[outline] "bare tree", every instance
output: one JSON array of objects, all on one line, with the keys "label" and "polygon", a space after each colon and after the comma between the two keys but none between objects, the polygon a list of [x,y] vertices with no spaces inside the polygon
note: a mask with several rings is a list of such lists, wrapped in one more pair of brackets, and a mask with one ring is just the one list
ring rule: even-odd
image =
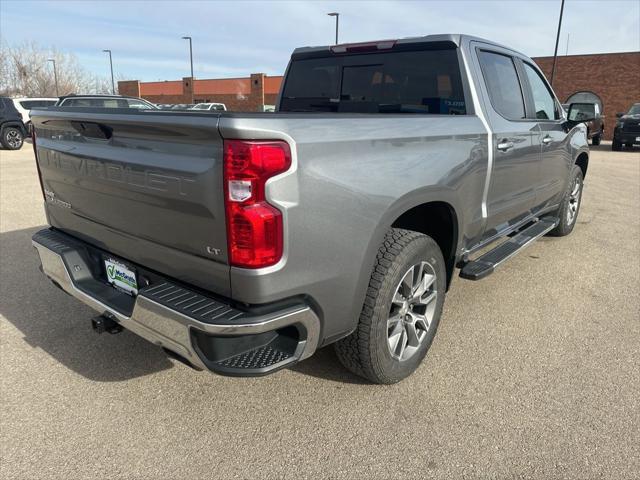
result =
[{"label": "bare tree", "polygon": [[58,95],[64,95],[74,93],[110,93],[110,82],[105,78],[93,75],[81,67],[76,56],[70,53],[61,52],[55,49],[46,49],[33,42],[10,46],[5,40],[0,39],[0,94],[12,96],[43,97],[56,97],[56,88],[52,62],[48,59],[55,60],[58,88]]}]

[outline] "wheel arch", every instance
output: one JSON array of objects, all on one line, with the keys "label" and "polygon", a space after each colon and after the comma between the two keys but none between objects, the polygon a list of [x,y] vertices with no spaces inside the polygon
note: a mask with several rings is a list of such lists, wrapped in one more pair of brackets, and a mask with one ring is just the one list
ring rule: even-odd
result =
[{"label": "wheel arch", "polygon": [[581,169],[583,174],[583,178],[586,178],[587,171],[588,167],[589,159],[588,153],[585,151],[581,151],[577,156],[574,162],[574,164],[580,167]]},{"label": "wheel arch", "polygon": [[441,250],[445,261],[447,272],[447,289],[451,282],[456,262],[456,255],[458,239],[458,217],[454,208],[451,204],[443,201],[429,201],[415,206],[402,213],[392,222],[391,227],[415,231],[429,236],[437,243]]},{"label": "wheel arch", "polygon": [[0,133],[5,132],[3,131],[7,128],[14,127],[19,129],[24,137],[28,136],[27,135],[27,131],[23,123],[19,121],[8,121],[1,124],[0,129]]}]

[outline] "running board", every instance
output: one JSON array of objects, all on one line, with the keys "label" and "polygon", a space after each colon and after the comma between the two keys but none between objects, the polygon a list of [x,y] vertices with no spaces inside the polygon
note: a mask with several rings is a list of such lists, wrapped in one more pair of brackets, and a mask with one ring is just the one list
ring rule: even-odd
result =
[{"label": "running board", "polygon": [[544,217],[493,249],[474,260],[470,261],[463,266],[460,273],[460,277],[470,280],[479,280],[484,278],[493,272],[498,266],[518,253],[530,244],[556,227],[559,223],[559,219],[554,217]]}]

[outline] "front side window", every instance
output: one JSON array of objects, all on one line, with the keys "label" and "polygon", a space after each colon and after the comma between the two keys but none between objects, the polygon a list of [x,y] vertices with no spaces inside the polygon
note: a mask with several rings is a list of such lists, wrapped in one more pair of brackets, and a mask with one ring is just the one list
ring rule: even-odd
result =
[{"label": "front side window", "polygon": [[353,54],[348,55],[292,60],[283,90],[280,111],[304,111],[358,113],[410,113],[433,114],[466,114],[466,104],[456,49],[439,50],[399,51]]},{"label": "front side window", "polygon": [[536,115],[536,119],[547,120],[554,120],[559,118],[559,113],[556,108],[556,103],[545,82],[537,71],[532,66],[527,63],[524,63],[524,69],[530,84],[532,92]]},{"label": "front side window", "polygon": [[491,103],[495,110],[504,117],[510,120],[517,120],[526,118],[525,112],[524,101],[520,84],[513,59],[509,56],[487,51],[479,51],[479,58],[486,86],[490,97]]}]

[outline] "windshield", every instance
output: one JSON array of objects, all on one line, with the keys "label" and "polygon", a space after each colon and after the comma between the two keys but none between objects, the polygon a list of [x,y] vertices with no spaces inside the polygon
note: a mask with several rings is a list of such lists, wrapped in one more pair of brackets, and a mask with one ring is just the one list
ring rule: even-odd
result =
[{"label": "windshield", "polygon": [[634,104],[630,109],[627,114],[628,115],[640,115],[640,104]]},{"label": "windshield", "polygon": [[209,104],[198,104],[193,107],[192,108],[192,109],[197,110],[207,110],[211,107],[210,106]]},{"label": "windshield", "polygon": [[279,110],[292,112],[301,111],[329,112],[384,113],[461,114],[466,114],[466,107],[457,53],[455,49],[424,51],[397,51],[293,60],[289,68]]}]

